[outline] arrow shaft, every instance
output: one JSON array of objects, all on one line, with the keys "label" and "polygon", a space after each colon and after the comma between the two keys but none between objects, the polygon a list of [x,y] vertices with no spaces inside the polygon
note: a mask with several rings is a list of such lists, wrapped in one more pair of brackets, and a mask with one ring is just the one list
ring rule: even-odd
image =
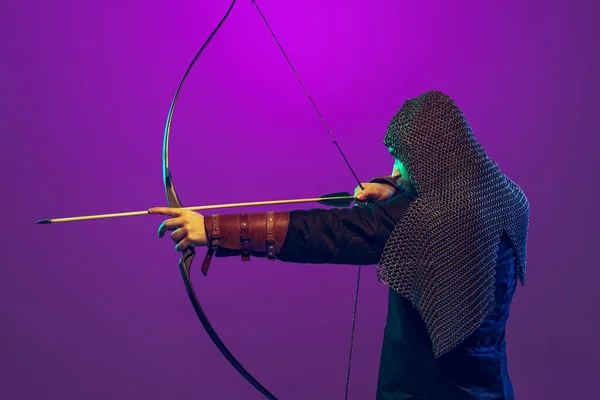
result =
[{"label": "arrow shaft", "polygon": [[[325,201],[350,201],[354,200],[354,196],[337,196],[335,197],[325,197],[283,200],[278,200],[236,203],[221,204],[200,206],[186,207],[182,208],[194,211],[217,209],[243,207],[248,207],[268,205],[279,205],[286,204],[305,203]],[[137,216],[145,215],[149,214],[147,210],[141,211],[91,215],[83,216],[48,219],[38,221],[35,223],[42,224],[71,222],[91,220],[117,218]]]}]

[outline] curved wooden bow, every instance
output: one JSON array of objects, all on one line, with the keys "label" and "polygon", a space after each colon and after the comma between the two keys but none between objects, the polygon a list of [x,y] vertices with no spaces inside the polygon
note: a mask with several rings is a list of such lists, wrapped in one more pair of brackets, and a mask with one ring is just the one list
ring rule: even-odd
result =
[{"label": "curved wooden bow", "polygon": [[[219,337],[209,321],[199,302],[191,281],[191,267],[196,251],[192,248],[188,248],[184,252],[179,262],[180,270],[191,302],[199,319],[209,336],[223,355],[242,376],[253,386],[267,398],[276,400],[276,397],[272,394],[249,373],[233,355]],[[176,102],[184,82],[196,62],[204,50],[228,17],[236,2],[233,0],[225,15],[194,57],[180,82],[172,101],[165,126],[163,148],[163,181],[169,207],[179,208],[183,207],[175,188],[169,167],[169,159],[168,154],[171,123]],[[252,1],[293,71],[331,137],[333,143],[338,149],[344,160],[361,188],[361,184],[326,123],[283,49],[255,1]],[[352,335],[346,390],[346,399],[348,392],[348,387],[354,335],[354,326],[360,279],[360,266],[359,266],[354,308]],[[202,271],[205,275],[207,271]]]},{"label": "curved wooden bow", "polygon": [[[180,269],[188,295],[199,319],[209,336],[223,355],[240,374],[253,386],[269,399],[276,399],[276,397],[272,394],[247,371],[233,355],[220,338],[211,324],[201,306],[192,284],[190,275],[192,262],[195,256],[195,250],[192,248],[188,248],[184,252],[179,262]],[[199,50],[183,76],[172,100],[165,127],[162,159],[163,157],[163,182],[169,207],[181,208],[182,204],[175,188],[172,178],[169,166],[169,147],[170,129],[176,102],[184,82],[194,65],[208,44],[216,34],[229,15],[237,0],[233,0],[228,10],[217,26]]]}]

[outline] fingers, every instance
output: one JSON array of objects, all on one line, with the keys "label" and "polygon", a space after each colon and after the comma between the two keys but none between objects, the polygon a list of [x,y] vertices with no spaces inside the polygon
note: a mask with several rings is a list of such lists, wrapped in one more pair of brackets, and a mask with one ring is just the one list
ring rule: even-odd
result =
[{"label": "fingers", "polygon": [[357,186],[355,190],[354,188],[354,198],[357,199],[361,199],[363,196],[363,190],[359,187]]},{"label": "fingers", "polygon": [[[359,193],[363,191],[363,189],[359,186],[357,186],[354,190],[354,196],[356,197],[358,194]],[[363,184],[363,187],[365,187],[365,184]]]},{"label": "fingers", "polygon": [[366,200],[371,193],[372,185],[373,184],[367,183],[361,183],[362,187],[361,189],[361,186],[357,186],[354,191],[354,197],[358,200]]},{"label": "fingers", "polygon": [[372,199],[378,199],[380,190],[379,184],[363,184],[364,190],[360,189],[360,187],[357,188],[357,191],[355,191],[355,199],[361,201],[366,201]]},{"label": "fingers", "polygon": [[188,229],[184,227],[180,227],[182,228],[177,229],[173,232],[172,232],[170,236],[174,243],[178,243],[184,239],[187,235],[188,233]]},{"label": "fingers", "polygon": [[191,241],[187,237],[176,244],[175,249],[175,250],[179,252],[183,252],[186,250],[191,247],[193,248],[194,247]]},{"label": "fingers", "polygon": [[[170,236],[172,240],[175,244],[175,250],[181,252],[185,251],[188,247],[193,247],[192,241],[188,237],[188,228],[183,227],[176,229],[178,228],[164,229],[169,230],[175,229]],[[162,237],[165,233],[163,230],[161,233],[159,228],[159,236]],[[164,222],[170,222],[175,220],[172,219]],[[162,224],[165,225],[165,223]]]},{"label": "fingers", "polygon": [[206,232],[204,226],[204,218],[201,214],[193,212],[189,209],[160,207],[155,207],[148,210],[149,214],[160,214],[169,216],[173,218],[164,221],[160,226],[158,230],[158,234],[159,238],[163,238],[167,231],[173,231],[170,236],[172,240],[176,243],[175,249],[182,252],[192,247],[205,245],[207,242]]},{"label": "fingers", "polygon": [[160,214],[169,216],[174,217],[178,217],[184,214],[187,210],[180,208],[158,207],[153,207],[155,208],[150,208],[148,211],[149,214]]},{"label": "fingers", "polygon": [[389,185],[380,183],[371,183],[367,184],[363,184],[365,190],[361,190],[358,187],[355,191],[355,199],[358,204],[369,200],[374,201],[384,201],[388,199],[392,196],[394,192],[393,188]]},{"label": "fingers", "polygon": [[158,230],[158,234],[159,238],[162,238],[166,232],[166,231],[170,231],[178,229],[182,227],[186,224],[186,220],[180,217],[178,218],[174,218],[167,220],[164,221],[160,226]]},{"label": "fingers", "polygon": [[[186,227],[182,227],[172,232],[170,236],[172,240],[175,244],[175,250],[181,252],[185,251],[188,247],[193,247],[193,243],[188,236],[188,230]],[[168,220],[171,221],[173,220]]]}]

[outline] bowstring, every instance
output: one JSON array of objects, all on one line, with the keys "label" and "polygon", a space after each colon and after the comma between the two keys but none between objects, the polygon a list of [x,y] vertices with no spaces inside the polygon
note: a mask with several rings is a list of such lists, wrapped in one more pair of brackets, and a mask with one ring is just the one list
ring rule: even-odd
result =
[{"label": "bowstring", "polygon": [[[280,50],[297,79],[319,117],[328,134],[348,167],[361,190],[365,190],[357,176],[334,136],[332,132],[307,89],[276,36],[255,0],[252,0],[253,3]],[[358,265],[358,270],[356,290],[354,298],[354,306],[352,322],[352,329],[349,356],[348,369],[346,383],[345,395],[344,399],[347,400],[348,396],[351,367],[354,344],[358,298],[360,283],[361,269],[361,265]]]}]

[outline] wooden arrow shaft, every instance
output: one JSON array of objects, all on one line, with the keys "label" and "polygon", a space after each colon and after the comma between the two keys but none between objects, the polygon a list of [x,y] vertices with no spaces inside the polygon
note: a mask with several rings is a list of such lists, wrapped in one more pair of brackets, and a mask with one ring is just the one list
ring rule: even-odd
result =
[{"label": "wooden arrow shaft", "polygon": [[[350,202],[354,200],[354,196],[338,196],[336,197],[325,197],[298,199],[249,202],[222,204],[200,206],[186,207],[182,208],[189,210],[196,211],[228,208],[245,207],[269,205],[279,205],[286,204],[305,203],[327,201],[348,201]],[[140,211],[116,213],[91,215],[83,216],[48,219],[43,219],[35,222],[37,224],[45,224],[82,221],[90,220],[116,218],[128,217],[145,215],[149,214],[148,210]]]}]

